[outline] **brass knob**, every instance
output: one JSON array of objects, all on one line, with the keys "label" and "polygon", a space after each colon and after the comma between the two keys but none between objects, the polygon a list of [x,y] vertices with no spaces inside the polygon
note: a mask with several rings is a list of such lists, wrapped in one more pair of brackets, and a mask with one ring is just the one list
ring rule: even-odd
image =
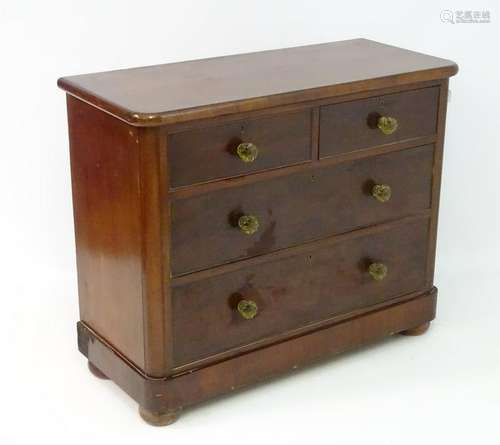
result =
[{"label": "brass knob", "polygon": [[238,225],[241,231],[246,234],[251,235],[258,231],[259,226],[259,222],[257,217],[252,215],[242,215],[238,220]]},{"label": "brass knob", "polygon": [[381,184],[377,184],[372,187],[372,191],[371,192],[372,196],[380,202],[386,202],[390,200],[392,195],[392,190],[390,186],[389,185]]},{"label": "brass knob", "polygon": [[396,118],[387,116],[380,116],[377,121],[377,126],[383,134],[388,135],[392,134],[397,130],[398,126],[398,122]]},{"label": "brass knob", "polygon": [[372,278],[376,281],[381,281],[386,278],[388,271],[388,270],[387,266],[382,263],[373,263],[369,265],[368,272]]},{"label": "brass knob", "polygon": [[240,300],[237,306],[237,309],[239,313],[244,319],[248,320],[252,319],[257,315],[258,309],[257,303],[251,300]]},{"label": "brass knob", "polygon": [[236,151],[238,156],[242,161],[247,163],[255,161],[258,155],[258,149],[256,145],[252,143],[248,142],[243,142],[238,145]]}]

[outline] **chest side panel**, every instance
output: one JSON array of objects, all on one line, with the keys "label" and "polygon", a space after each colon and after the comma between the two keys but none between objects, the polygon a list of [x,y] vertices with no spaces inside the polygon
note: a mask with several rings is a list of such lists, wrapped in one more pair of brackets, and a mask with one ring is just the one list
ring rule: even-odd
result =
[{"label": "chest side panel", "polygon": [[144,352],[141,253],[141,214],[139,172],[139,153],[137,145],[137,130],[114,118],[68,95],[69,132],[71,163],[80,310],[81,319],[139,367],[144,367]]}]

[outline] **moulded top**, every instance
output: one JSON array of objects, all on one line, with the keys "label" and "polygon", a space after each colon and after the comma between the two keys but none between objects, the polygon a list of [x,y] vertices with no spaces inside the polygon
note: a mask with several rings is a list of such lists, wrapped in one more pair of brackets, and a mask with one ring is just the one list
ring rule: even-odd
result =
[{"label": "moulded top", "polygon": [[58,79],[58,85],[70,94],[135,126],[151,126],[167,124],[324,98],[386,87],[447,78],[457,73],[459,67],[451,61],[364,39],[342,41],[167,64],[66,77]]}]

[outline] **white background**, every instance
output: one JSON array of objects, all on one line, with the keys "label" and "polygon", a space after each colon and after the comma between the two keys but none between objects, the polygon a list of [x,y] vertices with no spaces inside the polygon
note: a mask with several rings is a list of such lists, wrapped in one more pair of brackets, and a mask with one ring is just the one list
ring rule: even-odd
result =
[{"label": "white background", "polygon": [[[0,444],[81,442],[99,444],[118,438],[125,443],[213,443],[223,444],[286,443],[350,444],[499,443],[500,385],[500,297],[499,293],[500,199],[499,75],[500,13],[498,2],[424,1],[410,3],[390,0],[364,2],[244,0],[214,1],[21,1],[0,2],[1,93],[0,100],[1,273],[0,316]],[[114,385],[91,377],[76,347],[77,296],[65,102],[64,93],[55,87],[59,76],[362,37],[454,60],[461,70],[452,80],[447,126],[436,278],[439,289],[438,317],[425,337],[397,337],[258,387],[187,411],[176,424],[161,429],[148,426],[138,417],[136,404]],[[439,20],[443,9],[491,11],[491,24],[449,24]]]}]

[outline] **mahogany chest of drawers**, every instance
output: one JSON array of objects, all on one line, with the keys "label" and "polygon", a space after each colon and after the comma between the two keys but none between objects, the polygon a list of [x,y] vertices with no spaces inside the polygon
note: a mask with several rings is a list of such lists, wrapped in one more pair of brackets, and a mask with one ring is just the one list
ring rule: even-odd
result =
[{"label": "mahogany chest of drawers", "polygon": [[142,417],[153,425],[173,422],[182,408],[395,333],[422,334],[435,315],[436,295],[433,276],[448,80],[458,69],[453,62],[358,38],[341,42],[63,78],[58,83],[67,93],[81,322],[78,326],[78,345],[96,375],[112,379],[139,403]]}]

